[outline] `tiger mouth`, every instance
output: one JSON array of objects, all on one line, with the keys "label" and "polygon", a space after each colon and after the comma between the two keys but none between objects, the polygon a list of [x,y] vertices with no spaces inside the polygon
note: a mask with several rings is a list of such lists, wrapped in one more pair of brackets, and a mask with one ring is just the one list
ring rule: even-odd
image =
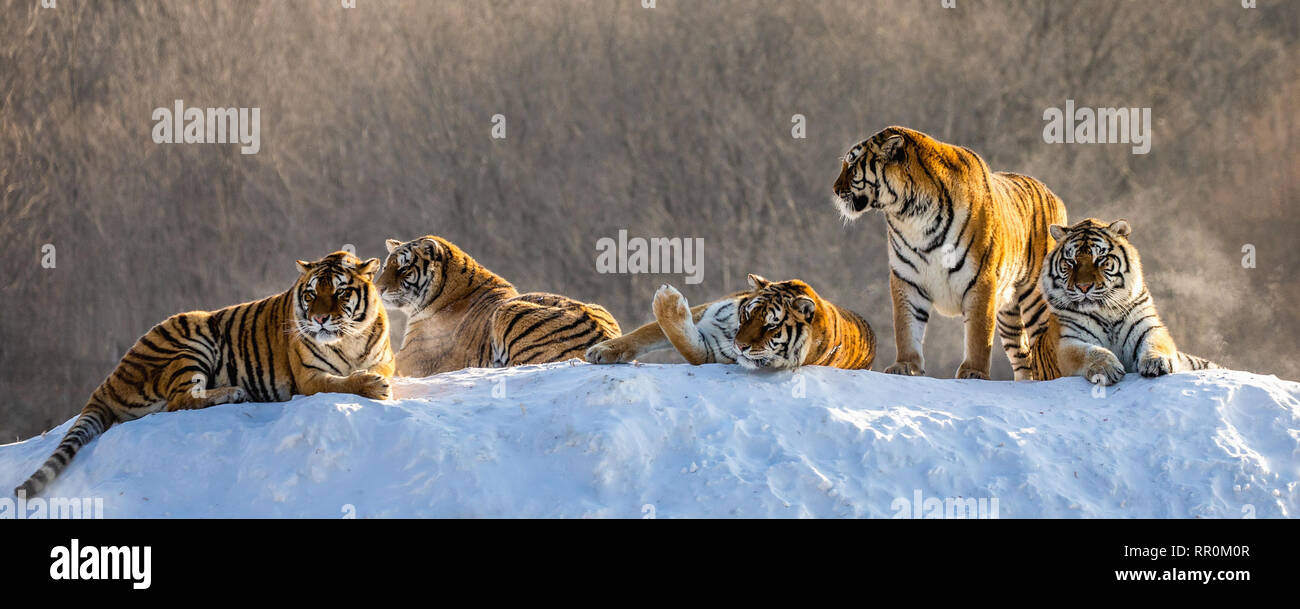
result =
[{"label": "tiger mouth", "polygon": [[312,338],[314,342],[324,345],[332,344],[341,340],[342,336],[341,333],[329,331],[321,331],[314,334]]},{"label": "tiger mouth", "polygon": [[785,361],[774,356],[751,357],[740,353],[737,353],[736,362],[745,368],[752,370],[767,370],[785,368]]},{"label": "tiger mouth", "polygon": [[842,210],[847,214],[860,214],[870,209],[880,209],[880,205],[876,202],[863,195],[856,195],[848,193],[836,194],[836,199]]},{"label": "tiger mouth", "polygon": [[1107,289],[1094,289],[1087,292],[1083,292],[1076,290],[1069,291],[1068,295],[1073,302],[1100,302],[1105,300]]},{"label": "tiger mouth", "polygon": [[401,295],[391,292],[381,292],[381,300],[386,306],[394,308],[401,309],[407,305],[407,299]]}]

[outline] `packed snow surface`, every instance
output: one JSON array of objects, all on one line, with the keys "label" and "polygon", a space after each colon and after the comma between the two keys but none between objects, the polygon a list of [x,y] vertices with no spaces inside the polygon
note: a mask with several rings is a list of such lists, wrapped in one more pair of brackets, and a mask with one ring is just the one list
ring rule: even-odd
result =
[{"label": "packed snow surface", "polygon": [[[595,366],[573,362],[498,370],[472,369],[421,379],[396,379],[394,401],[375,401],[351,395],[322,394],[279,403],[224,405],[197,411],[155,414],[114,427],[87,446],[45,494],[52,497],[102,498],[104,517],[872,517],[961,516],[1036,517],[1288,517],[1300,514],[1300,384],[1243,372],[1215,370],[1148,379],[1132,374],[1104,392],[1078,377],[1048,382],[996,382],[902,377],[873,372],[808,367],[797,372],[753,372],[735,366],[641,365]],[[0,447],[0,477],[10,489],[30,475],[54,449],[71,420],[43,436]]]}]

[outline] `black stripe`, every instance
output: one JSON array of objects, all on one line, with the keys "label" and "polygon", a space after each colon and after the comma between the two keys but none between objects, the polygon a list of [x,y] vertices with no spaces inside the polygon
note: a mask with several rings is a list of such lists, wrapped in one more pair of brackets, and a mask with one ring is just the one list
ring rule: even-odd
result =
[{"label": "black stripe", "polygon": [[887,239],[890,246],[895,255],[895,259],[901,261],[911,267],[913,271],[919,273],[918,267],[913,263],[905,258],[899,249],[891,233],[887,235]]},{"label": "black stripe", "polygon": [[267,348],[267,352],[265,373],[270,394],[269,399],[279,401],[291,396],[282,397],[279,390],[279,383],[276,377],[276,343],[273,333],[277,319],[275,307],[275,303],[268,299],[268,309],[265,314],[263,326],[265,334],[265,344]]},{"label": "black stripe", "polygon": [[963,292],[961,300],[964,304],[968,291],[974,286],[980,275],[980,273],[984,267],[989,255],[993,248],[993,243],[988,243],[985,250],[978,267]]},{"label": "black stripe", "polygon": [[[508,352],[513,350],[514,345],[529,335],[540,326],[559,318],[565,314],[561,311],[549,311],[549,316],[537,321],[518,334],[514,340],[510,340],[508,331],[502,334],[502,339],[507,341],[505,345]],[[521,313],[511,322],[510,327],[513,327],[518,320],[525,316]]]},{"label": "black stripe", "polygon": [[[320,353],[316,348],[316,344],[310,341],[305,340],[300,343],[307,348],[318,361],[330,367],[333,374],[339,375],[343,374],[337,367]],[[319,370],[320,368],[313,366],[308,366]]]},{"label": "black stripe", "polygon": [[1134,329],[1148,319],[1155,318],[1157,317],[1157,313],[1151,312],[1139,319],[1132,322],[1124,336],[1123,340],[1119,341],[1118,346],[1122,348],[1123,346],[1127,344],[1129,336],[1131,335]]},{"label": "black stripe", "polygon": [[[550,346],[563,344],[564,342],[583,335],[597,329],[596,322],[586,318],[580,318],[572,323],[549,334],[540,341],[525,347],[517,352],[508,351],[511,362],[527,362],[528,358],[524,358],[524,353]],[[557,335],[577,327],[583,324],[588,324],[581,331],[567,336],[557,337]]]},{"label": "black stripe", "polygon": [[220,347],[222,357],[226,364],[226,384],[233,386],[241,386],[238,375],[234,353],[233,341],[231,339],[231,335],[234,319],[234,311],[226,311],[226,323],[224,329],[219,333]]},{"label": "black stripe", "polygon": [[[1024,327],[1030,328],[1036,326],[1047,308],[1046,306],[1040,303],[1040,305],[1036,307],[1036,312],[1032,314],[1032,315],[1028,321],[1024,323]],[[1022,320],[1024,319],[1022,313]]]},{"label": "black stripe", "polygon": [[[1138,359],[1138,352],[1143,340],[1144,340],[1146,335],[1150,333],[1154,329],[1159,326],[1155,324],[1148,326],[1138,338],[1133,347],[1132,352],[1132,359],[1136,362]],[[1123,344],[1119,345],[1122,349]]]},{"label": "black stripe", "polygon": [[158,346],[148,339],[147,335],[140,338],[139,342],[153,351],[165,355],[174,355],[179,352],[178,350],[164,349]]},{"label": "black stripe", "polygon": [[925,301],[930,302],[931,300],[929,293],[915,283],[907,279],[902,277],[896,273],[892,273],[892,275],[913,288]]},{"label": "black stripe", "polygon": [[151,405],[148,403],[139,403],[130,401],[123,398],[119,395],[113,387],[110,380],[105,381],[102,387],[108,395],[116,404],[131,408],[146,408]]},{"label": "black stripe", "polygon": [[1093,343],[1100,345],[1106,342],[1103,338],[1098,336],[1086,327],[1079,323],[1065,317],[1058,316],[1058,321],[1064,325],[1068,325],[1073,329],[1077,330],[1089,335],[1093,338]]}]

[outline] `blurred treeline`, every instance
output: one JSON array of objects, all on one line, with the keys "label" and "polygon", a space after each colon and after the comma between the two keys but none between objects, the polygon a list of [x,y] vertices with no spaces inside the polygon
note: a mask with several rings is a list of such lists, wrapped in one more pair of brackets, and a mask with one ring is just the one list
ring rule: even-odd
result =
[{"label": "blurred treeline", "polygon": [[[1244,10],[1238,1],[957,1],[953,10],[933,1],[658,0],[649,10],[638,0],[435,1],[327,0],[60,1],[44,10],[38,0],[0,0],[0,184],[3,318],[0,324],[0,442],[40,432],[72,416],[133,340],[175,311],[218,308],[284,290],[296,277],[294,258],[314,258],[351,243],[362,256],[383,256],[383,239],[443,234],[524,290],[549,290],[604,303],[629,330],[649,319],[649,299],[659,283],[674,283],[695,303],[741,288],[746,272],[806,279],[826,297],[864,313],[881,337],[877,371],[894,358],[882,221],[873,215],[846,226],[828,202],[841,155],[855,142],[889,124],[907,125],[980,152],[993,167],[1040,177],[1066,201],[1071,217],[1129,218],[1157,301],[1181,348],[1238,368],[1300,379],[1296,358],[1296,158],[1300,4],[1277,0]],[[600,275],[595,270],[595,241],[623,229],[633,235],[705,238],[705,283],[693,287],[670,275]],[[1048,145],[1042,141],[1043,111],[1070,98],[1081,106],[1152,107],[1151,154],[1135,157],[1126,145]],[[235,145],[155,145],[150,112],[177,99],[192,107],[261,107],[261,152],[244,156]],[[962,357],[960,321],[936,318],[927,341],[927,373],[949,378]],[[489,137],[494,113],[507,118],[507,139]],[[57,247],[57,268],[41,268],[41,246]],[[807,139],[790,136],[794,114],[807,117]],[[1256,247],[1257,269],[1241,267],[1244,244]],[[1009,379],[1005,357],[995,349],[995,373]]]}]

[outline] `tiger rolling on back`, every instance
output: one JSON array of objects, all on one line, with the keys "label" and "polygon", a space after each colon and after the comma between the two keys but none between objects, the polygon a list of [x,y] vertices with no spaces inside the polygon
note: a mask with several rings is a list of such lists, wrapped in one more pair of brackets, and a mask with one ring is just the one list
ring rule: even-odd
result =
[{"label": "tiger rolling on back", "polygon": [[922,133],[901,127],[888,127],[853,147],[846,155],[834,187],[834,203],[846,219],[855,219],[870,210],[883,211],[889,250],[890,281],[897,359],[885,372],[918,376],[924,372],[923,338],[932,310],[947,316],[963,315],[965,324],[965,356],[956,377],[988,379],[995,326],[1017,380],[1032,377],[1031,344],[1047,327],[1046,306],[1038,292],[1037,281],[1043,258],[1052,245],[1047,226],[1066,221],[1065,205],[1044,184],[1030,177],[1006,172],[991,172],[983,160],[971,150],[938,141]]},{"label": "tiger rolling on back", "polygon": [[68,464],[82,447],[117,422],[129,421],[155,412],[205,408],[214,405],[247,401],[287,401],[292,396],[328,392],[351,393],[375,399],[388,399],[394,358],[389,345],[387,317],[371,279],[379,266],[378,258],[363,262],[342,250],[314,262],[297,261],[301,275],[288,292],[211,312],[197,311],[174,315],[151,329],[132,346],[114,370],[96,390],[52,456],[14,492],[34,496],[47,486]]},{"label": "tiger rolling on back", "polygon": [[667,285],[660,288],[653,299],[653,310],[656,320],[626,335],[597,344],[587,351],[586,360],[596,364],[627,363],[649,352],[672,347],[691,364],[718,363],[738,363],[747,368],[789,369],[804,365],[818,365],[850,369],[870,369],[875,353],[875,337],[866,321],[855,313],[824,300],[804,281],[771,282],[752,273],[748,278],[752,289],[711,303],[690,307],[679,291]]},{"label": "tiger rolling on back", "polygon": [[605,308],[549,293],[519,293],[510,282],[482,266],[455,245],[441,237],[427,236],[406,242],[390,239],[386,243],[389,254],[377,283],[386,305],[397,308],[408,315],[403,345],[395,357],[399,375],[420,377],[470,367],[497,367],[552,362],[581,357],[587,347],[621,334],[620,326]]},{"label": "tiger rolling on back", "polygon": [[1041,275],[1040,285],[1051,309],[1049,328],[1034,345],[1035,378],[1049,380],[1065,376],[1082,376],[1099,385],[1111,385],[1122,379],[1126,371],[1136,371],[1148,377],[1183,371],[1220,367],[1202,358],[1178,351],[1168,330],[1162,323],[1144,280],[1139,255],[1127,238],[1132,228],[1125,219],[1108,224],[1090,217],[1068,228],[1055,224],[1050,228],[1057,244],[1049,255]]}]

